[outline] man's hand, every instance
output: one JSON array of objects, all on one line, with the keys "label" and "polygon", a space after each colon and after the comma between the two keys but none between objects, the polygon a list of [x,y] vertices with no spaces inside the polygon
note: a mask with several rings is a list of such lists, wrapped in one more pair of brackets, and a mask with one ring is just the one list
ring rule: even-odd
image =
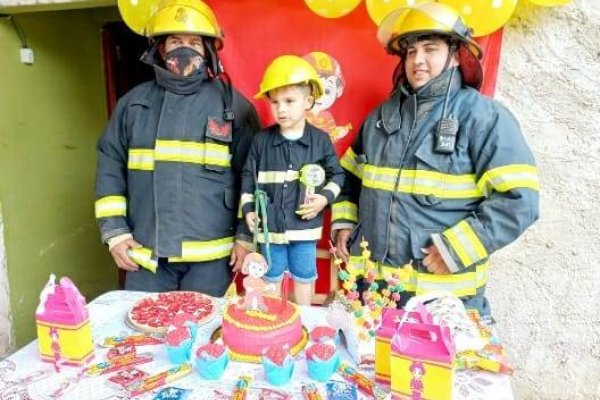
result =
[{"label": "man's hand", "polygon": [[253,232],[255,228],[255,225],[259,223],[259,219],[257,217],[255,212],[248,212],[246,215],[245,220],[250,231]]},{"label": "man's hand", "polygon": [[117,244],[109,250],[114,260],[118,267],[124,270],[129,271],[138,271],[139,267],[127,254],[127,250],[134,248],[141,247],[141,245],[131,238],[129,238]]},{"label": "man's hand", "polygon": [[229,265],[233,267],[232,270],[235,273],[241,271],[244,258],[251,252],[239,243],[235,243],[233,247],[230,259]]},{"label": "man's hand", "polygon": [[422,262],[429,272],[434,274],[441,275],[446,275],[452,273],[443,259],[439,251],[436,246],[432,245],[426,248],[422,248],[421,251],[426,255]]},{"label": "man's hand", "polygon": [[307,196],[304,204],[300,205],[300,209],[296,211],[296,214],[300,215],[303,220],[309,220],[314,218],[327,206],[328,202],[326,197],[322,195],[318,194],[313,194]]},{"label": "man's hand", "polygon": [[337,235],[336,244],[338,256],[346,263],[348,263],[350,254],[349,255],[349,250],[347,247],[347,243],[352,231],[351,229],[341,229],[337,231]]}]

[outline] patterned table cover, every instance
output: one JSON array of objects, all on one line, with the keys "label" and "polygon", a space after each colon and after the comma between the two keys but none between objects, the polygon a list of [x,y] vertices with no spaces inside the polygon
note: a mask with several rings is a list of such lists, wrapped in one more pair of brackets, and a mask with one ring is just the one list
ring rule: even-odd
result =
[{"label": "patterned table cover", "polygon": [[[130,398],[107,383],[108,374],[95,377],[79,377],[77,368],[63,367],[60,373],[56,373],[51,365],[40,361],[37,345],[37,341],[33,341],[10,356],[0,362],[0,400],[30,400],[59,398],[67,400],[113,400]],[[262,388],[270,388],[285,391],[295,399],[303,399],[301,389],[302,383],[313,382],[320,388],[324,398],[326,397],[324,385],[310,380],[307,375],[303,352],[297,356],[293,375],[290,383],[282,388],[271,387],[265,380],[261,365],[235,362],[230,362],[224,375],[220,381],[206,381],[195,372],[168,385],[192,390],[186,400],[215,400],[215,390],[230,394],[240,375],[252,375],[253,380],[247,400],[257,400]],[[106,349],[98,346],[106,337],[135,332],[124,323],[127,313],[135,301],[149,293],[124,291],[112,291],[99,296],[88,305],[93,328],[94,341],[97,345],[95,363],[105,359]],[[484,372],[460,371],[455,374],[454,400],[512,400],[513,396],[509,377],[503,375]],[[164,346],[141,347],[140,352],[152,351],[154,355],[154,361],[137,367],[151,374],[171,368]],[[310,331],[314,326],[325,325],[325,307],[302,307],[302,322]],[[217,316],[199,330],[196,346],[207,342],[213,332],[221,323],[221,317]],[[145,400],[151,400],[157,391],[136,397]],[[339,349],[342,359],[350,360],[346,349]],[[50,394],[63,387],[63,395],[53,398]],[[339,375],[334,374],[332,380],[344,380]],[[359,399],[369,398],[359,394]]]}]

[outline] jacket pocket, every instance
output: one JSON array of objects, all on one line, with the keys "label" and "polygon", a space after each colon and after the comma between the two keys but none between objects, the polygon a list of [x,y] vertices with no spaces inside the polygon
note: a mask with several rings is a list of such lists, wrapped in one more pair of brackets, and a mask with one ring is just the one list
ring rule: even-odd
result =
[{"label": "jacket pocket", "polygon": [[426,138],[415,153],[416,163],[414,174],[411,178],[413,181],[413,195],[417,202],[424,206],[433,206],[443,202],[439,196],[440,192],[444,191],[447,183],[446,181],[450,163],[450,158],[448,155],[435,153],[434,148],[434,141],[435,139],[433,134],[428,134]]},{"label": "jacket pocket", "polygon": [[222,116],[208,116],[205,134],[205,157],[204,164],[207,170],[222,173],[230,168],[231,151],[230,146],[232,141],[233,131],[232,122],[223,120]]},{"label": "jacket pocket", "polygon": [[227,208],[231,210],[235,209],[237,205],[237,198],[235,191],[232,189],[225,189],[224,192],[224,203]]}]

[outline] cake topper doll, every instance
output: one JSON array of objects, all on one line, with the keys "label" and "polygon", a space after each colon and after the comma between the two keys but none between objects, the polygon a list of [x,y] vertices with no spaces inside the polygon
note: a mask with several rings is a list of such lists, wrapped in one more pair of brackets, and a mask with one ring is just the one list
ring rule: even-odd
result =
[{"label": "cake topper doll", "polygon": [[265,259],[260,253],[249,253],[244,259],[242,269],[242,274],[247,275],[243,280],[243,286],[245,290],[245,293],[243,301],[240,307],[246,310],[256,310],[266,312],[267,308],[265,303],[262,297],[268,292],[275,292],[275,286],[272,284],[267,284],[262,278],[269,268]]}]

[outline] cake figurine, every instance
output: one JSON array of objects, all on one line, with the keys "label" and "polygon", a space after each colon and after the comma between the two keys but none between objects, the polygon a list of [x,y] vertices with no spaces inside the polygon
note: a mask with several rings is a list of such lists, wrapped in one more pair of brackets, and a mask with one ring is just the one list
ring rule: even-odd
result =
[{"label": "cake figurine", "polygon": [[216,380],[220,379],[224,372],[228,364],[229,358],[226,349],[222,344],[214,343],[208,343],[198,348],[196,352],[196,365],[199,373],[204,379]]},{"label": "cake figurine", "polygon": [[242,302],[239,307],[246,310],[252,310],[266,312],[267,307],[264,301],[264,296],[269,292],[275,293],[275,286],[272,284],[267,284],[262,278],[268,270],[268,265],[264,257],[258,253],[250,253],[245,257],[242,268],[242,274],[247,275],[243,280],[243,286],[245,290],[245,294]]},{"label": "cake figurine", "polygon": [[294,360],[289,351],[289,347],[285,345],[270,346],[264,353],[263,360],[263,365],[266,381],[272,385],[279,386],[284,385],[290,381],[294,367]]}]

